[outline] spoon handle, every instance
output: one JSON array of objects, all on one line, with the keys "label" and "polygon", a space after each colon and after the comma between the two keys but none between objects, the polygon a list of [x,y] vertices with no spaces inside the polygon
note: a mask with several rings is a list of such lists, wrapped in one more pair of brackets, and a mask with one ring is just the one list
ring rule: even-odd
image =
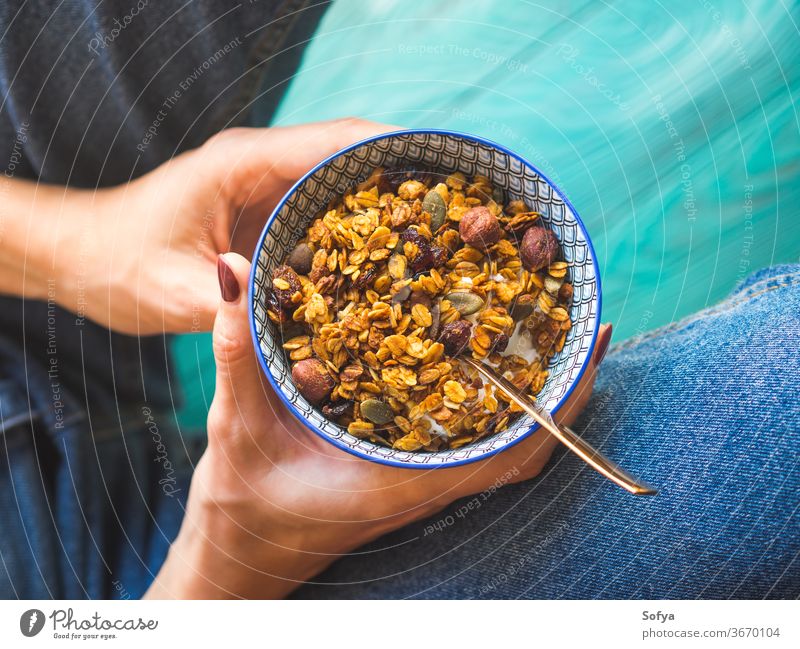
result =
[{"label": "spoon handle", "polygon": [[566,426],[556,424],[548,411],[520,392],[512,383],[496,372],[491,367],[468,356],[462,355],[461,360],[468,364],[507,395],[541,426],[549,432],[599,473],[634,495],[656,495],[657,489],[636,478],[612,461]]}]

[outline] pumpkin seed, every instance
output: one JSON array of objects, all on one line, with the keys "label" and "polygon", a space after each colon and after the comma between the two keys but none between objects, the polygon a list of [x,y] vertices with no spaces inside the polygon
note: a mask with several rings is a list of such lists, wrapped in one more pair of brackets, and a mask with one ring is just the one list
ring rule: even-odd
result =
[{"label": "pumpkin seed", "polygon": [[445,297],[451,304],[462,316],[471,315],[483,308],[485,302],[479,296],[470,292],[458,291],[450,293]]},{"label": "pumpkin seed", "polygon": [[394,420],[394,414],[391,408],[385,402],[375,399],[368,399],[361,402],[360,407],[360,411],[362,416],[372,422],[379,425],[384,425]]},{"label": "pumpkin seed", "polygon": [[422,207],[423,211],[428,212],[431,216],[431,222],[430,227],[432,232],[436,232],[444,222],[446,214],[446,206],[444,201],[440,194],[434,190],[430,190],[426,195],[423,201]]}]

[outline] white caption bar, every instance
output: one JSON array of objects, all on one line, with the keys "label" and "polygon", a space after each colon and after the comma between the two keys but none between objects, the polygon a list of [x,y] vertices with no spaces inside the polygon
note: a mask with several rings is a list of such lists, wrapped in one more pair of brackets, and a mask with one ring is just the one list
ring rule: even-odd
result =
[{"label": "white caption bar", "polygon": [[198,646],[232,647],[234,643],[253,643],[266,647],[307,646],[382,649],[441,646],[493,648],[510,647],[574,646],[579,642],[591,647],[796,647],[800,646],[800,602],[706,601],[561,602],[539,601],[393,601],[173,602],[91,602],[1,601],[0,606],[0,647],[80,646],[151,647],[188,646],[186,642],[199,642]]}]

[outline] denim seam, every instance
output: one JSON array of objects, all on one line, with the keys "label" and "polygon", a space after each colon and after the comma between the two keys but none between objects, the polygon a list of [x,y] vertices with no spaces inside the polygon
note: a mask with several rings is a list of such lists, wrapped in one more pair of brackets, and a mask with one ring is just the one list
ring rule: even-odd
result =
[{"label": "denim seam", "polygon": [[[610,351],[626,349],[669,333],[673,333],[695,323],[731,310],[745,303],[774,290],[791,286],[800,283],[800,273],[794,272],[788,274],[767,278],[756,283],[746,289],[745,293],[726,300],[714,307],[709,308],[676,322],[622,342],[613,346]],[[761,290],[755,290],[762,288],[765,284],[769,285]]]},{"label": "denim seam", "polygon": [[[793,272],[772,276],[766,277],[734,293],[729,299],[751,296],[756,292],[759,294],[765,292],[757,289],[763,286],[769,287],[772,283],[784,281],[781,286],[791,285],[796,280],[800,280],[800,271],[791,271]],[[727,300],[722,303],[723,304],[727,303]]]}]

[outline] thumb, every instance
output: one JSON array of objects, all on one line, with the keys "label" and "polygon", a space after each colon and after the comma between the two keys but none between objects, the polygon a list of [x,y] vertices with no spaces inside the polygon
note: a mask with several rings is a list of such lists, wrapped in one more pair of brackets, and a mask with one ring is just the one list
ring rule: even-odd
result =
[{"label": "thumb", "polygon": [[235,253],[226,253],[218,256],[218,276],[221,296],[221,300],[213,328],[213,349],[216,366],[216,378],[215,401],[220,400],[222,405],[235,407],[241,411],[243,402],[253,405],[255,399],[263,400],[263,388],[256,356],[251,340],[248,315],[247,286],[250,269],[250,263],[243,257]]}]

